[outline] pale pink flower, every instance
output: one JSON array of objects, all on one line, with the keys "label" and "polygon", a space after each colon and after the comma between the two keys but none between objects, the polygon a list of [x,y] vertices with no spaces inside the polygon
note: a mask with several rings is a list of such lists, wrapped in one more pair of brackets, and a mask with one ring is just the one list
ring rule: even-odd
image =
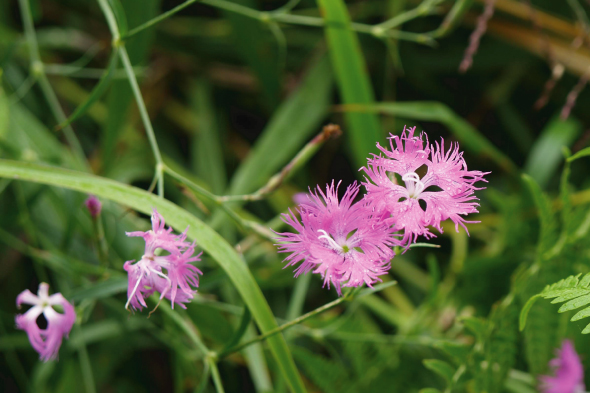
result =
[{"label": "pale pink flower", "polygon": [[[172,234],[172,228],[165,229],[165,221],[155,208],[152,215],[152,230],[144,232],[139,231],[126,234],[132,237],[143,237],[146,243],[144,254],[138,262],[130,261],[125,262],[124,268],[128,273],[128,300],[125,307],[131,305],[133,309],[141,310],[147,306],[145,299],[155,292],[160,292],[160,301],[165,297],[170,300],[173,309],[175,303],[186,309],[184,304],[190,301],[193,297],[199,282],[198,275],[203,273],[197,268],[189,263],[200,261],[200,254],[193,256],[196,246],[186,241],[186,232],[180,235]],[[163,251],[161,256],[155,252],[159,249]]]},{"label": "pale pink flower", "polygon": [[[477,181],[487,181],[482,177],[487,174],[479,171],[468,171],[467,166],[457,143],[452,144],[447,151],[441,138],[441,144],[429,145],[425,132],[415,137],[413,128],[404,129],[401,136],[391,135],[390,140],[391,151],[377,144],[377,146],[385,156],[375,155],[368,159],[368,166],[361,168],[367,175],[363,184],[367,191],[365,198],[375,211],[385,213],[393,224],[396,231],[403,231],[402,243],[407,246],[416,241],[419,235],[429,238],[434,236],[427,227],[432,226],[442,233],[441,222],[450,218],[455,224],[455,230],[460,225],[467,231],[464,223],[475,223],[479,221],[467,221],[460,216],[478,212],[474,191],[481,189],[474,186]],[[419,168],[426,172],[421,178]]]},{"label": "pale pink flower", "polygon": [[[62,338],[68,336],[76,319],[76,314],[73,306],[63,297],[61,293],[57,293],[50,296],[48,292],[49,285],[42,282],[39,286],[37,295],[35,295],[27,289],[17,296],[16,303],[19,310],[23,303],[28,304],[33,306],[26,313],[17,315],[15,319],[17,328],[25,331],[33,348],[38,352],[42,361],[53,360],[57,358],[59,349],[62,342]],[[37,319],[42,313],[48,325],[44,328],[40,328],[37,323]]]},{"label": "pale pink flower", "polygon": [[387,273],[394,254],[391,248],[398,244],[389,226],[374,216],[373,212],[362,203],[352,204],[359,190],[359,186],[355,184],[348,187],[342,199],[338,201],[337,188],[333,183],[327,187],[325,194],[318,185],[316,193],[310,192],[308,201],[300,205],[297,211],[301,218],[301,222],[292,211],[283,215],[283,221],[293,227],[297,233],[278,233],[279,252],[291,253],[286,259],[288,266],[300,264],[295,270],[295,276],[312,271],[321,274],[324,279],[324,285],[333,285],[341,295],[341,287],[358,287],[364,283],[370,286],[379,280],[379,276]]},{"label": "pale pink flower", "polygon": [[541,383],[540,388],[542,393],[585,393],[584,374],[584,370],[579,357],[575,350],[573,343],[566,339],[562,344],[561,349],[557,350],[557,357],[551,360],[549,364],[554,373],[554,376],[542,376],[539,378]]}]

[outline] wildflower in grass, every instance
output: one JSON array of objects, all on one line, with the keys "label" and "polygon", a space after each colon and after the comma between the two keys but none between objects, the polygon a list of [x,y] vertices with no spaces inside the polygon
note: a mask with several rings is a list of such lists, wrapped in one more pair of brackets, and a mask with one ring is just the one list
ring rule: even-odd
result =
[{"label": "wildflower in grass", "polygon": [[[46,361],[56,359],[64,336],[67,337],[72,328],[76,318],[76,314],[73,306],[59,293],[49,296],[49,286],[46,282],[39,285],[37,296],[27,289],[17,296],[16,303],[19,310],[23,303],[28,304],[33,306],[27,312],[16,316],[16,327],[26,332],[30,342],[33,347],[39,354],[42,361]],[[38,325],[38,320],[41,315],[45,318],[46,327],[43,328]]]},{"label": "wildflower in grass", "polygon": [[[193,297],[199,282],[198,277],[202,272],[190,263],[200,261],[200,254],[193,256],[196,246],[186,241],[186,232],[180,235],[172,234],[172,228],[165,229],[165,221],[155,208],[152,215],[152,230],[126,233],[131,237],[143,237],[146,243],[144,255],[138,262],[132,261],[125,262],[124,268],[128,273],[128,300],[125,307],[131,305],[133,309],[141,310],[146,306],[145,299],[157,291],[160,295],[160,302],[164,297],[170,300],[173,309],[175,303],[186,309],[184,304],[190,301]],[[161,255],[157,255],[157,250],[162,250]]]},{"label": "wildflower in grass", "polygon": [[541,376],[540,379],[541,384],[540,389],[542,393],[585,393],[584,375],[584,371],[579,357],[571,341],[566,340],[562,343],[562,347],[557,352],[557,357],[551,360],[549,364],[553,371],[555,376]]},{"label": "wildflower in grass", "polygon": [[[478,212],[474,191],[480,189],[473,185],[478,181],[485,181],[483,176],[487,174],[479,171],[468,171],[467,166],[457,143],[452,144],[447,151],[441,138],[441,144],[429,145],[426,134],[414,135],[415,127],[404,130],[401,136],[390,136],[391,151],[377,144],[384,156],[380,155],[369,158],[367,167],[361,168],[366,174],[364,185],[367,191],[365,199],[376,211],[385,213],[393,223],[395,231],[403,231],[402,243],[407,246],[416,241],[419,234],[429,238],[434,236],[427,227],[432,226],[442,233],[441,222],[449,218],[454,222],[457,232],[459,224],[467,231],[464,223],[474,223],[479,221],[467,221],[460,216]],[[419,175],[420,170],[426,171],[423,177]]]},{"label": "wildflower in grass", "polygon": [[99,216],[100,212],[101,212],[102,204],[99,199],[95,196],[94,195],[90,195],[86,200],[84,203],[90,214],[93,219],[95,219]]},{"label": "wildflower in grass", "polygon": [[360,188],[356,183],[348,187],[342,199],[338,201],[337,188],[333,183],[327,187],[325,194],[318,185],[316,193],[310,192],[308,201],[299,205],[298,212],[301,218],[301,222],[292,211],[283,215],[283,221],[293,227],[298,233],[278,233],[279,252],[291,253],[285,260],[288,266],[300,264],[295,270],[295,276],[312,271],[321,274],[328,289],[332,284],[341,295],[341,287],[358,287],[364,283],[370,286],[377,281],[379,276],[387,273],[394,253],[390,247],[398,244],[389,226],[377,219],[364,203],[352,203]]}]

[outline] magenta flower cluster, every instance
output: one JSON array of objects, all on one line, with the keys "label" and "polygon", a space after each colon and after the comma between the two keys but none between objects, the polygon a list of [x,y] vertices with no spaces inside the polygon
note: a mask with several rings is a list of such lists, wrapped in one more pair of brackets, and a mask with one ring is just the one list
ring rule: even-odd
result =
[{"label": "magenta flower cluster", "polygon": [[549,364],[553,372],[554,376],[542,376],[539,378],[540,382],[540,391],[543,393],[583,393],[586,391],[584,381],[584,370],[580,359],[575,350],[573,343],[566,339],[562,344],[562,346],[557,352],[557,357],[551,360]]},{"label": "magenta flower cluster", "polygon": [[130,304],[133,309],[142,310],[146,306],[145,299],[156,291],[160,293],[160,300],[166,298],[170,300],[173,309],[175,303],[186,309],[185,304],[193,298],[196,291],[193,287],[198,287],[199,277],[203,273],[190,262],[200,261],[200,253],[193,256],[195,249],[195,244],[186,241],[186,231],[180,235],[174,235],[171,228],[166,229],[163,217],[154,208],[152,216],[152,229],[145,232],[129,232],[126,236],[135,237],[142,237],[145,242],[145,253],[139,261],[126,261],[123,268],[128,272],[129,285],[128,290],[128,300],[125,306],[127,309]]},{"label": "magenta flower cluster", "polygon": [[[173,309],[175,303],[182,307],[193,298],[199,283],[200,270],[190,263],[200,261],[200,254],[195,255],[195,244],[186,241],[186,232],[180,235],[172,234],[172,228],[165,228],[164,218],[154,208],[152,216],[152,229],[148,231],[126,233],[131,237],[142,237],[145,242],[144,254],[139,261],[126,261],[123,267],[128,273],[128,300],[125,306],[140,310],[148,306],[144,299],[156,292],[160,292],[160,301],[164,298],[169,299]],[[16,302],[19,309],[22,303],[33,305],[26,313],[16,316],[16,326],[27,333],[30,343],[39,354],[41,360],[46,361],[56,359],[63,337],[67,337],[76,319],[75,308],[59,293],[49,296],[48,291],[49,285],[41,282],[37,297],[27,289],[18,295]],[[86,203],[93,220],[99,215],[101,203],[94,197],[90,197]],[[42,313],[47,323],[47,327],[41,329],[37,320]]]},{"label": "magenta flower cluster", "polygon": [[360,189],[356,183],[348,187],[342,199],[337,196],[338,186],[328,185],[325,194],[319,186],[304,199],[298,194],[299,207],[295,213],[283,214],[283,221],[291,226],[296,232],[278,233],[279,252],[291,253],[285,260],[288,266],[298,265],[294,276],[311,271],[322,275],[325,285],[335,287],[340,295],[342,287],[356,287],[366,284],[370,286],[380,280],[379,276],[386,274],[395,254],[392,247],[400,246],[406,249],[421,236],[428,238],[435,236],[431,231],[431,226],[442,233],[441,222],[448,219],[453,221],[457,232],[459,225],[467,230],[465,224],[478,221],[466,221],[462,216],[477,212],[478,204],[474,192],[480,189],[473,184],[484,180],[485,172],[467,170],[467,166],[457,143],[451,143],[447,150],[443,139],[431,146],[425,133],[416,136],[414,128],[405,128],[400,136],[390,135],[390,150],[376,144],[383,154],[375,155],[368,159],[367,166],[360,169],[365,173],[364,187],[367,193],[358,201],[354,202]]}]

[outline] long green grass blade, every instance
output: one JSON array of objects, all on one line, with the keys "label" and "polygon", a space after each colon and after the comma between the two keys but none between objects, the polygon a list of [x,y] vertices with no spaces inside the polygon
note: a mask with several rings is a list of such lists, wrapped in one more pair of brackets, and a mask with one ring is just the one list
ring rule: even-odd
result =
[{"label": "long green grass blade", "polygon": [[[66,188],[95,195],[102,198],[109,199],[143,213],[150,214],[153,208],[157,208],[169,224],[179,232],[188,227],[188,237],[195,240],[204,251],[213,257],[224,270],[233,283],[250,310],[261,331],[265,333],[278,327],[268,304],[249,269],[230,244],[208,226],[187,211],[164,199],[140,189],[110,180],[78,172],[53,167],[7,160],[0,160],[0,176]],[[305,388],[301,380],[283,336],[275,335],[268,339],[268,344],[282,373],[294,392],[304,392]]]},{"label": "long green grass blade", "polygon": [[[4,137],[8,130],[9,118],[9,109],[8,100],[4,91],[0,84],[0,139],[4,139]],[[0,78],[2,75],[1,68],[0,70]]]},{"label": "long green grass blade", "polygon": [[[357,34],[351,28],[351,22],[344,0],[318,0],[318,4],[326,26],[325,30],[333,69],[334,69],[342,101],[346,104],[372,104],[374,100],[374,95]],[[378,117],[373,113],[347,113],[346,118],[349,129],[344,131],[349,137],[353,160],[357,166],[364,166],[369,153],[376,151],[376,142],[380,140],[383,135]]]}]

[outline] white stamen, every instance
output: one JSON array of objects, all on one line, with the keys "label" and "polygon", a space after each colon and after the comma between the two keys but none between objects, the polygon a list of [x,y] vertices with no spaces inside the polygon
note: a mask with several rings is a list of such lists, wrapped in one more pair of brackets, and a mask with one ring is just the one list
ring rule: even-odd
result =
[{"label": "white stamen", "polygon": [[125,309],[128,310],[128,306],[136,291],[142,278],[143,273],[141,273],[134,288],[127,301],[125,305]]},{"label": "white stamen", "polygon": [[148,314],[148,318],[150,317],[153,312],[157,309],[165,295],[170,290],[172,285],[171,281],[168,276],[154,269],[149,268],[149,272],[150,271],[167,280],[168,281],[168,285],[166,289],[161,294],[160,298],[158,302],[152,311]]},{"label": "white stamen", "polygon": [[402,176],[402,181],[406,182],[406,186],[411,197],[416,197],[421,194],[425,187],[424,183],[421,181],[419,176],[414,172],[409,172]]},{"label": "white stamen", "polygon": [[342,251],[342,247],[336,243],[332,237],[328,235],[326,231],[324,230],[319,230],[317,231],[323,233],[323,235],[318,237],[318,239],[322,239],[323,238],[327,240],[330,245],[331,246],[336,249]]}]

